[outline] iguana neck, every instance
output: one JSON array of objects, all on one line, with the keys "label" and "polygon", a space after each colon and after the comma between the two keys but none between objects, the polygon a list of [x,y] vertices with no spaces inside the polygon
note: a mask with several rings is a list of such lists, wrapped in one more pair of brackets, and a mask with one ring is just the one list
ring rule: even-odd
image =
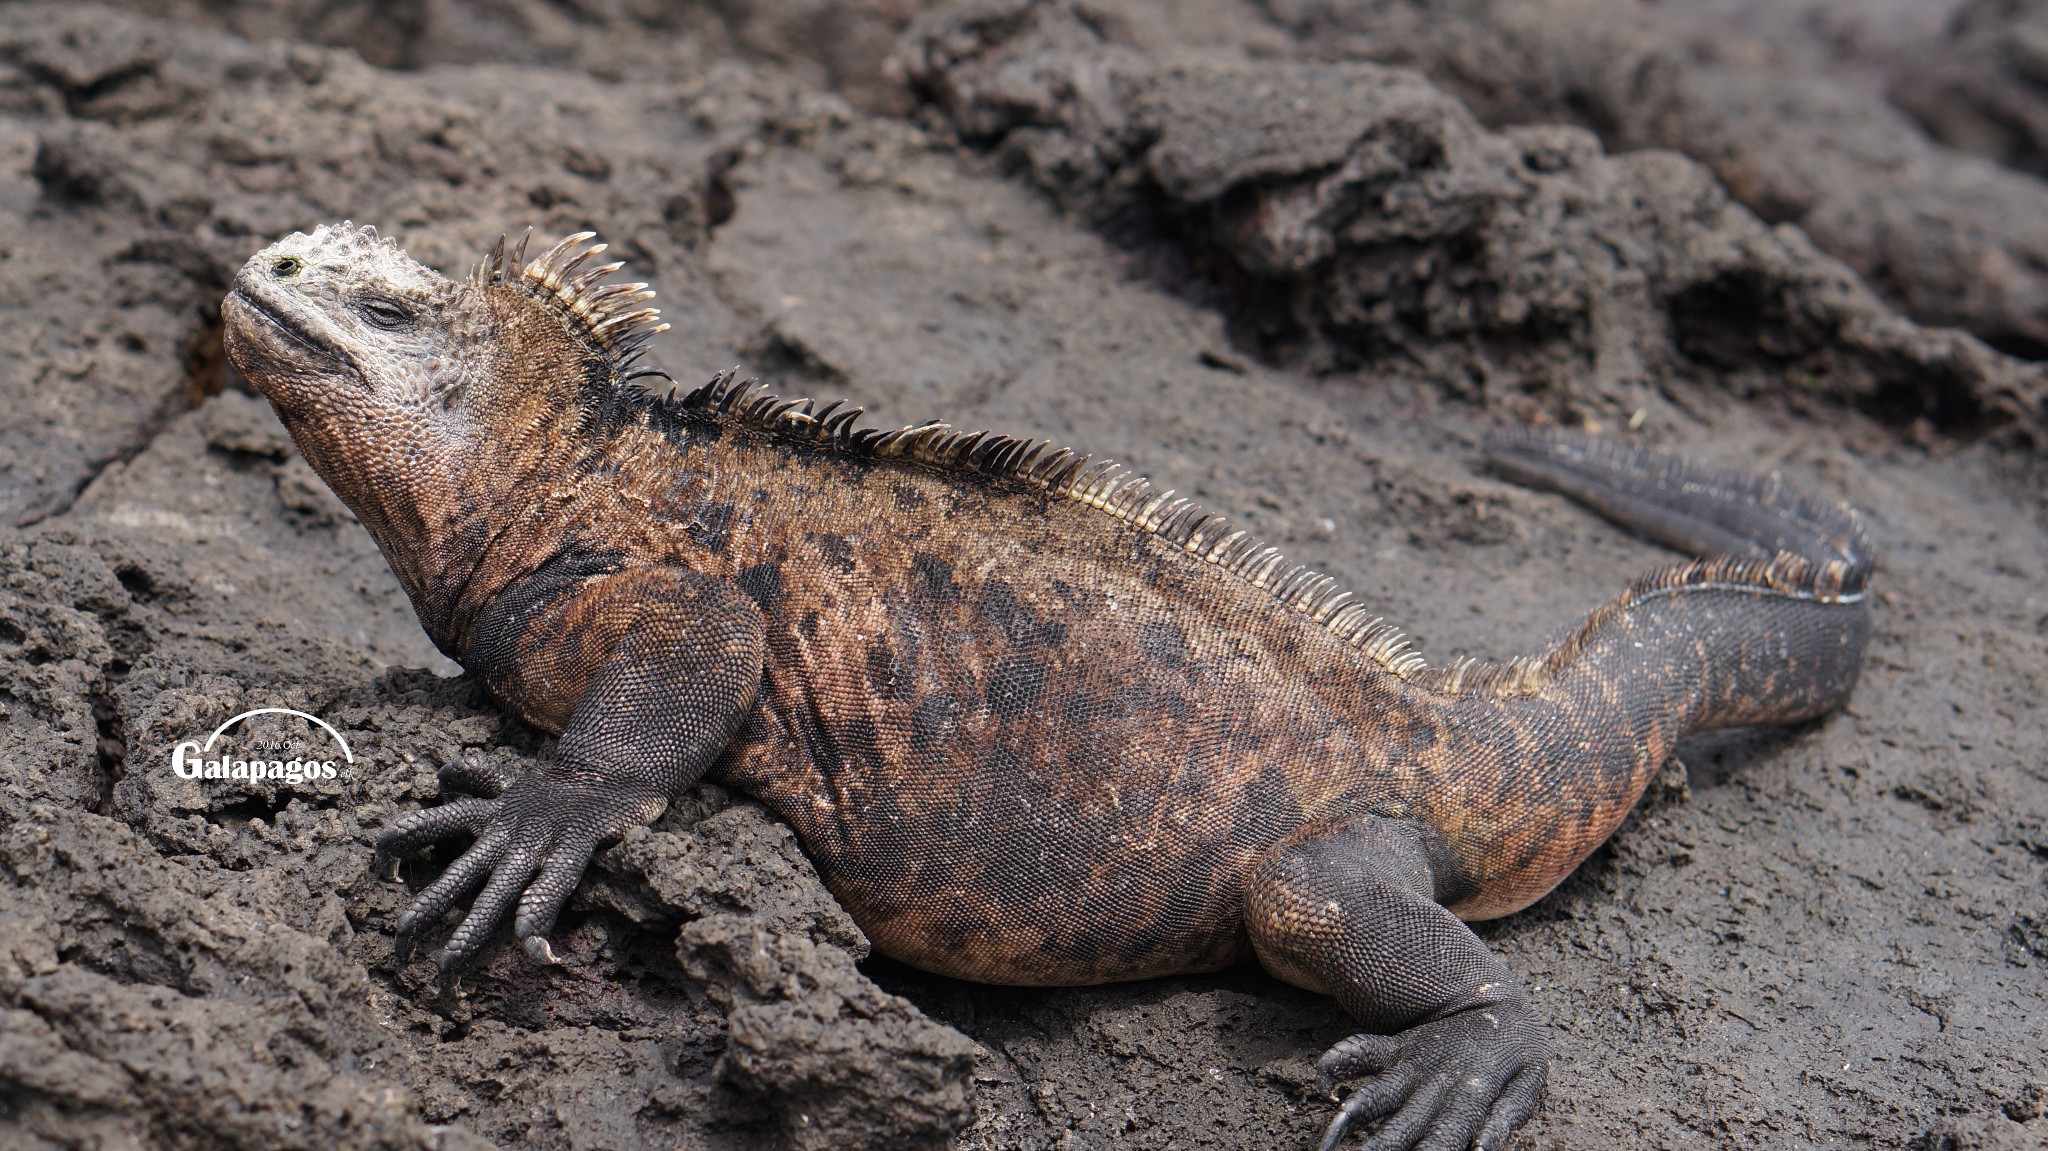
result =
[{"label": "iguana neck", "polygon": [[447,428],[395,427],[376,444],[346,443],[331,434],[331,422],[285,420],[301,452],[371,534],[412,602],[425,631],[443,653],[460,661],[472,617],[509,583],[543,560],[527,538],[533,525],[519,510],[538,491],[557,484],[579,451],[576,404],[566,404],[551,412],[527,411],[519,418],[496,418],[476,424],[474,435],[452,436]]}]

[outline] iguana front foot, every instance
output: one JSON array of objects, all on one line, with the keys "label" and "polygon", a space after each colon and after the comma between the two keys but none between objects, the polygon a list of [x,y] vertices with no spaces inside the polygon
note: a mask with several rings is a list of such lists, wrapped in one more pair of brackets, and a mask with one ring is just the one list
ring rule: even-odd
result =
[{"label": "iguana front foot", "polygon": [[1369,1076],[1346,1097],[1326,1132],[1318,1151],[1331,1151],[1359,1124],[1391,1116],[1366,1145],[1372,1151],[1461,1151],[1469,1147],[1489,1151],[1500,1146],[1534,1111],[1545,1083],[1548,1055],[1545,1023],[1529,1006],[1497,1003],[1447,1016],[1391,1036],[1360,1033],[1337,1043],[1317,1061],[1317,1074],[1324,1083]]},{"label": "iguana front foot", "polygon": [[581,685],[552,760],[517,779],[470,758],[454,760],[440,773],[444,790],[503,791],[496,798],[466,797],[400,821],[379,840],[379,855],[411,852],[462,831],[477,836],[476,843],[423,892],[395,926],[400,954],[409,954],[415,933],[438,922],[466,893],[483,888],[437,958],[444,982],[476,955],[498,922],[512,913],[515,934],[530,957],[545,964],[556,961],[546,937],[598,846],[658,817],[676,791],[700,778],[751,709],[762,678],[764,628],[755,600],[718,580],[679,568],[645,567],[592,575],[585,564],[568,562],[560,572],[544,568],[481,615],[464,663],[502,699],[531,699],[567,684]]},{"label": "iguana front foot", "polygon": [[599,788],[577,773],[546,769],[522,780],[474,755],[452,761],[439,772],[443,792],[482,791],[406,817],[379,836],[377,860],[394,860],[462,832],[478,837],[476,843],[417,897],[395,926],[400,958],[411,957],[418,931],[438,923],[455,903],[481,884],[483,889],[436,959],[444,983],[476,954],[498,922],[516,905],[514,929],[528,955],[541,963],[557,963],[546,937],[599,844],[659,815],[667,799],[616,785]]}]

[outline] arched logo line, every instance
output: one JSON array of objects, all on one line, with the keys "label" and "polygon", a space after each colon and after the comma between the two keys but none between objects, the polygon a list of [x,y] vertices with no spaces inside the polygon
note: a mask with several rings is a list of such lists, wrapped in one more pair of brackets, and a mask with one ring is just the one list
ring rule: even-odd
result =
[{"label": "arched logo line", "polygon": [[293,709],[278,707],[264,707],[250,710],[237,715],[224,722],[211,734],[202,749],[202,753],[210,751],[216,741],[226,729],[252,716],[269,713],[297,716],[317,725],[328,732],[343,751],[346,762],[353,764],[353,753],[340,733],[325,721],[314,715]]}]

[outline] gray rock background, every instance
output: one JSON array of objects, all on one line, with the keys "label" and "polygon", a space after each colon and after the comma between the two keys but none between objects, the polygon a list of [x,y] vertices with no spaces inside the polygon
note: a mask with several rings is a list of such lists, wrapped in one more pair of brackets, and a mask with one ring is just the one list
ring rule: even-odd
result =
[{"label": "gray rock background", "polygon": [[1947,23],[1946,36],[1933,50],[1899,70],[1890,88],[1894,101],[1917,117],[1930,133],[1951,146],[1985,155],[2006,165],[2038,175],[2048,174],[2048,6],[2033,0],[1973,0],[1957,9]]},{"label": "gray rock background", "polygon": [[[1990,98],[1924,79],[1960,53],[2004,51],[2017,101],[2035,80],[1997,24],[2029,21],[2027,5],[1976,3],[1958,18],[1828,23],[1842,7],[1440,2],[577,2],[0,4],[0,518],[0,759],[0,1147],[1308,1147],[1331,1111],[1307,1093],[1309,1060],[1349,1029],[1334,1006],[1245,968],[1210,976],[1063,992],[984,988],[928,977],[879,958],[818,883],[785,827],[710,785],[599,858],[560,934],[567,967],[537,971],[503,945],[451,996],[389,945],[409,888],[367,874],[377,829],[435,797],[433,768],[467,750],[520,766],[548,743],[500,716],[427,643],[375,548],[220,357],[217,301],[232,270],[275,235],[345,217],[376,224],[426,262],[456,272],[505,231],[596,229],[661,291],[670,322],[655,359],[685,382],[738,362],[790,393],[855,396],[883,423],[934,417],[1047,436],[1133,463],[1339,576],[1439,656],[1515,653],[1662,556],[1556,500],[1498,482],[1475,466],[1477,439],[1505,421],[1572,422],[1787,477],[1869,508],[1885,549],[1876,641],[1850,712],[1798,730],[1695,741],[1615,839],[1542,904],[1483,929],[1556,1025],[1557,1064],[1521,1147],[2040,1147],[2048,1138],[2048,545],[2043,486],[2042,185],[2026,147],[1956,127]],[[331,781],[193,784],[170,772],[171,747],[264,705],[317,713],[347,737],[356,761]],[[231,746],[325,747],[305,726],[263,718]],[[406,869],[414,889],[447,858]]]}]

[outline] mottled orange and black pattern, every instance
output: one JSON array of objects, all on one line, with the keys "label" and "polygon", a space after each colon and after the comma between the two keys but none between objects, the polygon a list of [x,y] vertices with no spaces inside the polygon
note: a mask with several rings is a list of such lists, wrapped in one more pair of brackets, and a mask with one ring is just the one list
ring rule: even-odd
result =
[{"label": "mottled orange and black pattern", "polygon": [[1330,994],[1373,1029],[1325,1056],[1329,1075],[1378,1074],[1340,1113],[1331,1136],[1379,1112],[1451,1143],[1502,1139],[1534,1106],[1548,1041],[1523,991],[1459,920],[1503,915],[1540,898],[1613,831],[1682,735],[1710,727],[1799,721],[1838,706],[1853,686],[1866,636],[1869,551],[1856,516],[1747,477],[1717,475],[1569,436],[1516,435],[1494,445],[1496,464],[1678,545],[1728,553],[1647,576],[1553,647],[1506,664],[1430,667],[1339,590],[1209,515],[1112,469],[1029,443],[926,428],[885,435],[859,430],[844,411],[785,404],[723,378],[678,404],[632,386],[644,292],[607,289],[563,246],[522,269],[499,252],[465,285],[441,279],[352,228],[284,240],[245,268],[226,307],[230,353],[272,401],[307,457],[377,537],[434,639],[526,722],[564,735],[553,766],[495,798],[467,798],[393,830],[392,851],[464,830],[480,839],[400,925],[406,938],[483,885],[443,962],[458,967],[517,901],[517,933],[535,955],[591,850],[706,774],[757,796],[791,824],[826,882],[883,953],[947,976],[1011,984],[1070,985],[1215,969],[1255,954],[1279,977]]}]

